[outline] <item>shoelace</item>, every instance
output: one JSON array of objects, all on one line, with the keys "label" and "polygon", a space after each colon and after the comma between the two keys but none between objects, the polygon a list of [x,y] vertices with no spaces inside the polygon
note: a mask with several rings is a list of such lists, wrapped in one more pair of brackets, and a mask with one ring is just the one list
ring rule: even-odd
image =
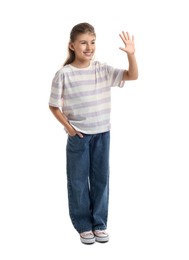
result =
[{"label": "shoelace", "polygon": [[93,236],[93,232],[91,231],[88,231],[84,232],[80,235],[87,236],[89,235],[90,237],[90,235]]},{"label": "shoelace", "polygon": [[103,230],[96,230],[95,229],[94,234],[99,235],[103,235],[107,236],[107,232]]},{"label": "shoelace", "polygon": [[93,232],[92,231],[88,231],[84,233],[87,234],[93,235]]}]

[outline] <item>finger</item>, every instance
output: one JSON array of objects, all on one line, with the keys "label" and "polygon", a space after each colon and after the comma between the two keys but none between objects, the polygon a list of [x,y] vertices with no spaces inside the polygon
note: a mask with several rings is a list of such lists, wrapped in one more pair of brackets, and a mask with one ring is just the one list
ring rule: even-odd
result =
[{"label": "finger", "polygon": [[129,33],[127,31],[128,38],[130,41],[131,38]]},{"label": "finger", "polygon": [[121,47],[119,47],[120,50],[125,51],[125,48]]},{"label": "finger", "polygon": [[123,30],[122,33],[122,40],[125,41],[127,40],[127,36],[125,32]]},{"label": "finger", "polygon": [[125,42],[125,40],[122,34],[119,34],[119,35],[123,42]]},{"label": "finger", "polygon": [[83,135],[79,132],[77,132],[77,135],[81,138],[83,138]]},{"label": "finger", "polygon": [[123,32],[124,37],[126,40],[130,40],[130,36],[128,32]]}]

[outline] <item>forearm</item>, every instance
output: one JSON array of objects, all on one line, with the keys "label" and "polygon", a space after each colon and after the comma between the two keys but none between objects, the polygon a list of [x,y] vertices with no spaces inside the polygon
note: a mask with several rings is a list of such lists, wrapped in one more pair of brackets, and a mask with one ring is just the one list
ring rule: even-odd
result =
[{"label": "forearm", "polygon": [[57,120],[63,125],[65,129],[68,134],[68,135],[73,136],[77,135],[81,138],[83,138],[83,134],[75,130],[74,128],[69,122],[66,117],[61,111],[58,107],[54,107],[49,105],[49,107],[51,111]]},{"label": "forearm", "polygon": [[67,119],[58,107],[49,106],[49,107],[51,111],[55,117],[66,129],[67,130],[69,131],[71,128],[73,129],[71,125],[70,124]]},{"label": "forearm", "polygon": [[136,59],[135,54],[127,54],[129,65],[128,70],[125,70],[124,77],[123,75],[123,80],[136,80],[138,77],[138,68]]}]

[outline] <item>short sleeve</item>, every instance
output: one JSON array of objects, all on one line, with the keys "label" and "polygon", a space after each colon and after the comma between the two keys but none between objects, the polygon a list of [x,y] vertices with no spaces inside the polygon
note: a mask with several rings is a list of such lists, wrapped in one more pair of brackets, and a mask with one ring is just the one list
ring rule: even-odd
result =
[{"label": "short sleeve", "polygon": [[123,87],[125,82],[125,81],[122,80],[123,78],[124,69],[119,69],[111,67],[113,66],[106,65],[106,73],[108,74],[109,82],[112,87],[116,86]]},{"label": "short sleeve", "polygon": [[63,73],[61,71],[57,71],[52,81],[50,97],[49,101],[49,105],[56,107],[62,107],[63,105],[63,92],[64,80]]}]

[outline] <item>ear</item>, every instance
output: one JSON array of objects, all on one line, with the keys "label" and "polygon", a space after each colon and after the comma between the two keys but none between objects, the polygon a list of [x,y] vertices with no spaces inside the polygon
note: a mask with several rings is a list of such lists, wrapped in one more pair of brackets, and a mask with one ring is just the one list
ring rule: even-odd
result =
[{"label": "ear", "polygon": [[73,43],[69,43],[69,50],[70,48],[73,52],[74,51],[74,47]]}]

